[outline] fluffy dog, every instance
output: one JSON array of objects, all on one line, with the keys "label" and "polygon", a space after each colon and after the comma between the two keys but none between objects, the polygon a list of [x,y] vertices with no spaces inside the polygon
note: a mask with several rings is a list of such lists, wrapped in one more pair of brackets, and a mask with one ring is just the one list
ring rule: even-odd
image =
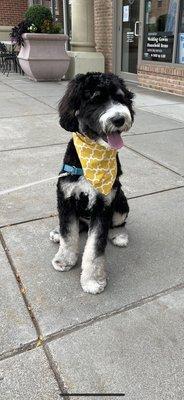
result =
[{"label": "fluffy dog", "polygon": [[75,132],[73,138],[69,141],[64,158],[62,171],[72,171],[67,176],[58,178],[57,194],[59,217],[59,230],[56,229],[50,233],[51,240],[60,243],[59,249],[52,262],[54,268],[59,271],[68,271],[76,264],[79,252],[79,231],[88,223],[88,236],[82,259],[81,285],[84,291],[93,294],[102,292],[106,286],[107,280],[105,265],[105,250],[108,237],[116,246],[127,246],[128,239],[124,226],[129,210],[127,200],[122,190],[119,178],[122,173],[117,151],[123,144],[121,133],[129,130],[134,120],[134,113],[132,105],[133,94],[127,89],[123,80],[113,74],[96,73],[79,74],[69,83],[66,92],[59,105],[60,124],[66,131]]}]

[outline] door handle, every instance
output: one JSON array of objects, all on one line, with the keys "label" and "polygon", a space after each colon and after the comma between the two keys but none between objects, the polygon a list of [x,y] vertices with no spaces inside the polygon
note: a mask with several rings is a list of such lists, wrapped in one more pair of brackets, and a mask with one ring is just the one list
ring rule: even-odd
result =
[{"label": "door handle", "polygon": [[139,35],[139,28],[138,30],[139,26],[139,21],[136,21],[134,27],[134,34],[137,38]]}]

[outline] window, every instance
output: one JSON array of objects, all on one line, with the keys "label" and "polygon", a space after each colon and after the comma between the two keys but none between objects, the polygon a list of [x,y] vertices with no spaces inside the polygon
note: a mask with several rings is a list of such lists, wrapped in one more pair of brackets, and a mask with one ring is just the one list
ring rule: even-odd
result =
[{"label": "window", "polygon": [[177,8],[177,4],[178,0],[167,0],[163,1],[153,0],[145,0],[145,25],[144,36],[143,55],[143,59],[151,61],[166,62],[172,62],[173,51],[174,35],[176,19]]},{"label": "window", "polygon": [[179,15],[180,15],[179,21],[178,32],[178,36],[177,51],[176,62],[182,64],[184,64],[184,0],[182,0],[180,6],[180,11]]}]

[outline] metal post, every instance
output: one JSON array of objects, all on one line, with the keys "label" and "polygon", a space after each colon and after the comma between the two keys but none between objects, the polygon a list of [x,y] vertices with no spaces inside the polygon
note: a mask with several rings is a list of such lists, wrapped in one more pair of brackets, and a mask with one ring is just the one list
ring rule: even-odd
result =
[{"label": "metal post", "polygon": [[[69,31],[69,19],[68,0],[63,0],[63,16],[64,30],[64,34],[65,34],[69,37],[70,32]],[[67,40],[65,47],[66,45],[66,50],[69,50],[70,48],[70,46]]]},{"label": "metal post", "polygon": [[55,21],[56,15],[55,14],[56,0],[51,0],[51,9],[54,22]]},{"label": "metal post", "polygon": [[67,10],[68,12],[67,7],[67,0],[63,0],[63,14],[64,30],[64,34],[68,35],[68,19],[67,16],[68,18],[67,14],[68,14]]}]

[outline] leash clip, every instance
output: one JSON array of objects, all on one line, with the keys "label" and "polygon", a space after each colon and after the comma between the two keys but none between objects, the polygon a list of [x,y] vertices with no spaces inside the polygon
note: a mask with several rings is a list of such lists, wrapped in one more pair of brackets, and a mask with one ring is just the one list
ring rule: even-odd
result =
[{"label": "leash clip", "polygon": [[74,166],[72,166],[73,171],[72,172],[73,175],[78,175],[78,168]]}]

